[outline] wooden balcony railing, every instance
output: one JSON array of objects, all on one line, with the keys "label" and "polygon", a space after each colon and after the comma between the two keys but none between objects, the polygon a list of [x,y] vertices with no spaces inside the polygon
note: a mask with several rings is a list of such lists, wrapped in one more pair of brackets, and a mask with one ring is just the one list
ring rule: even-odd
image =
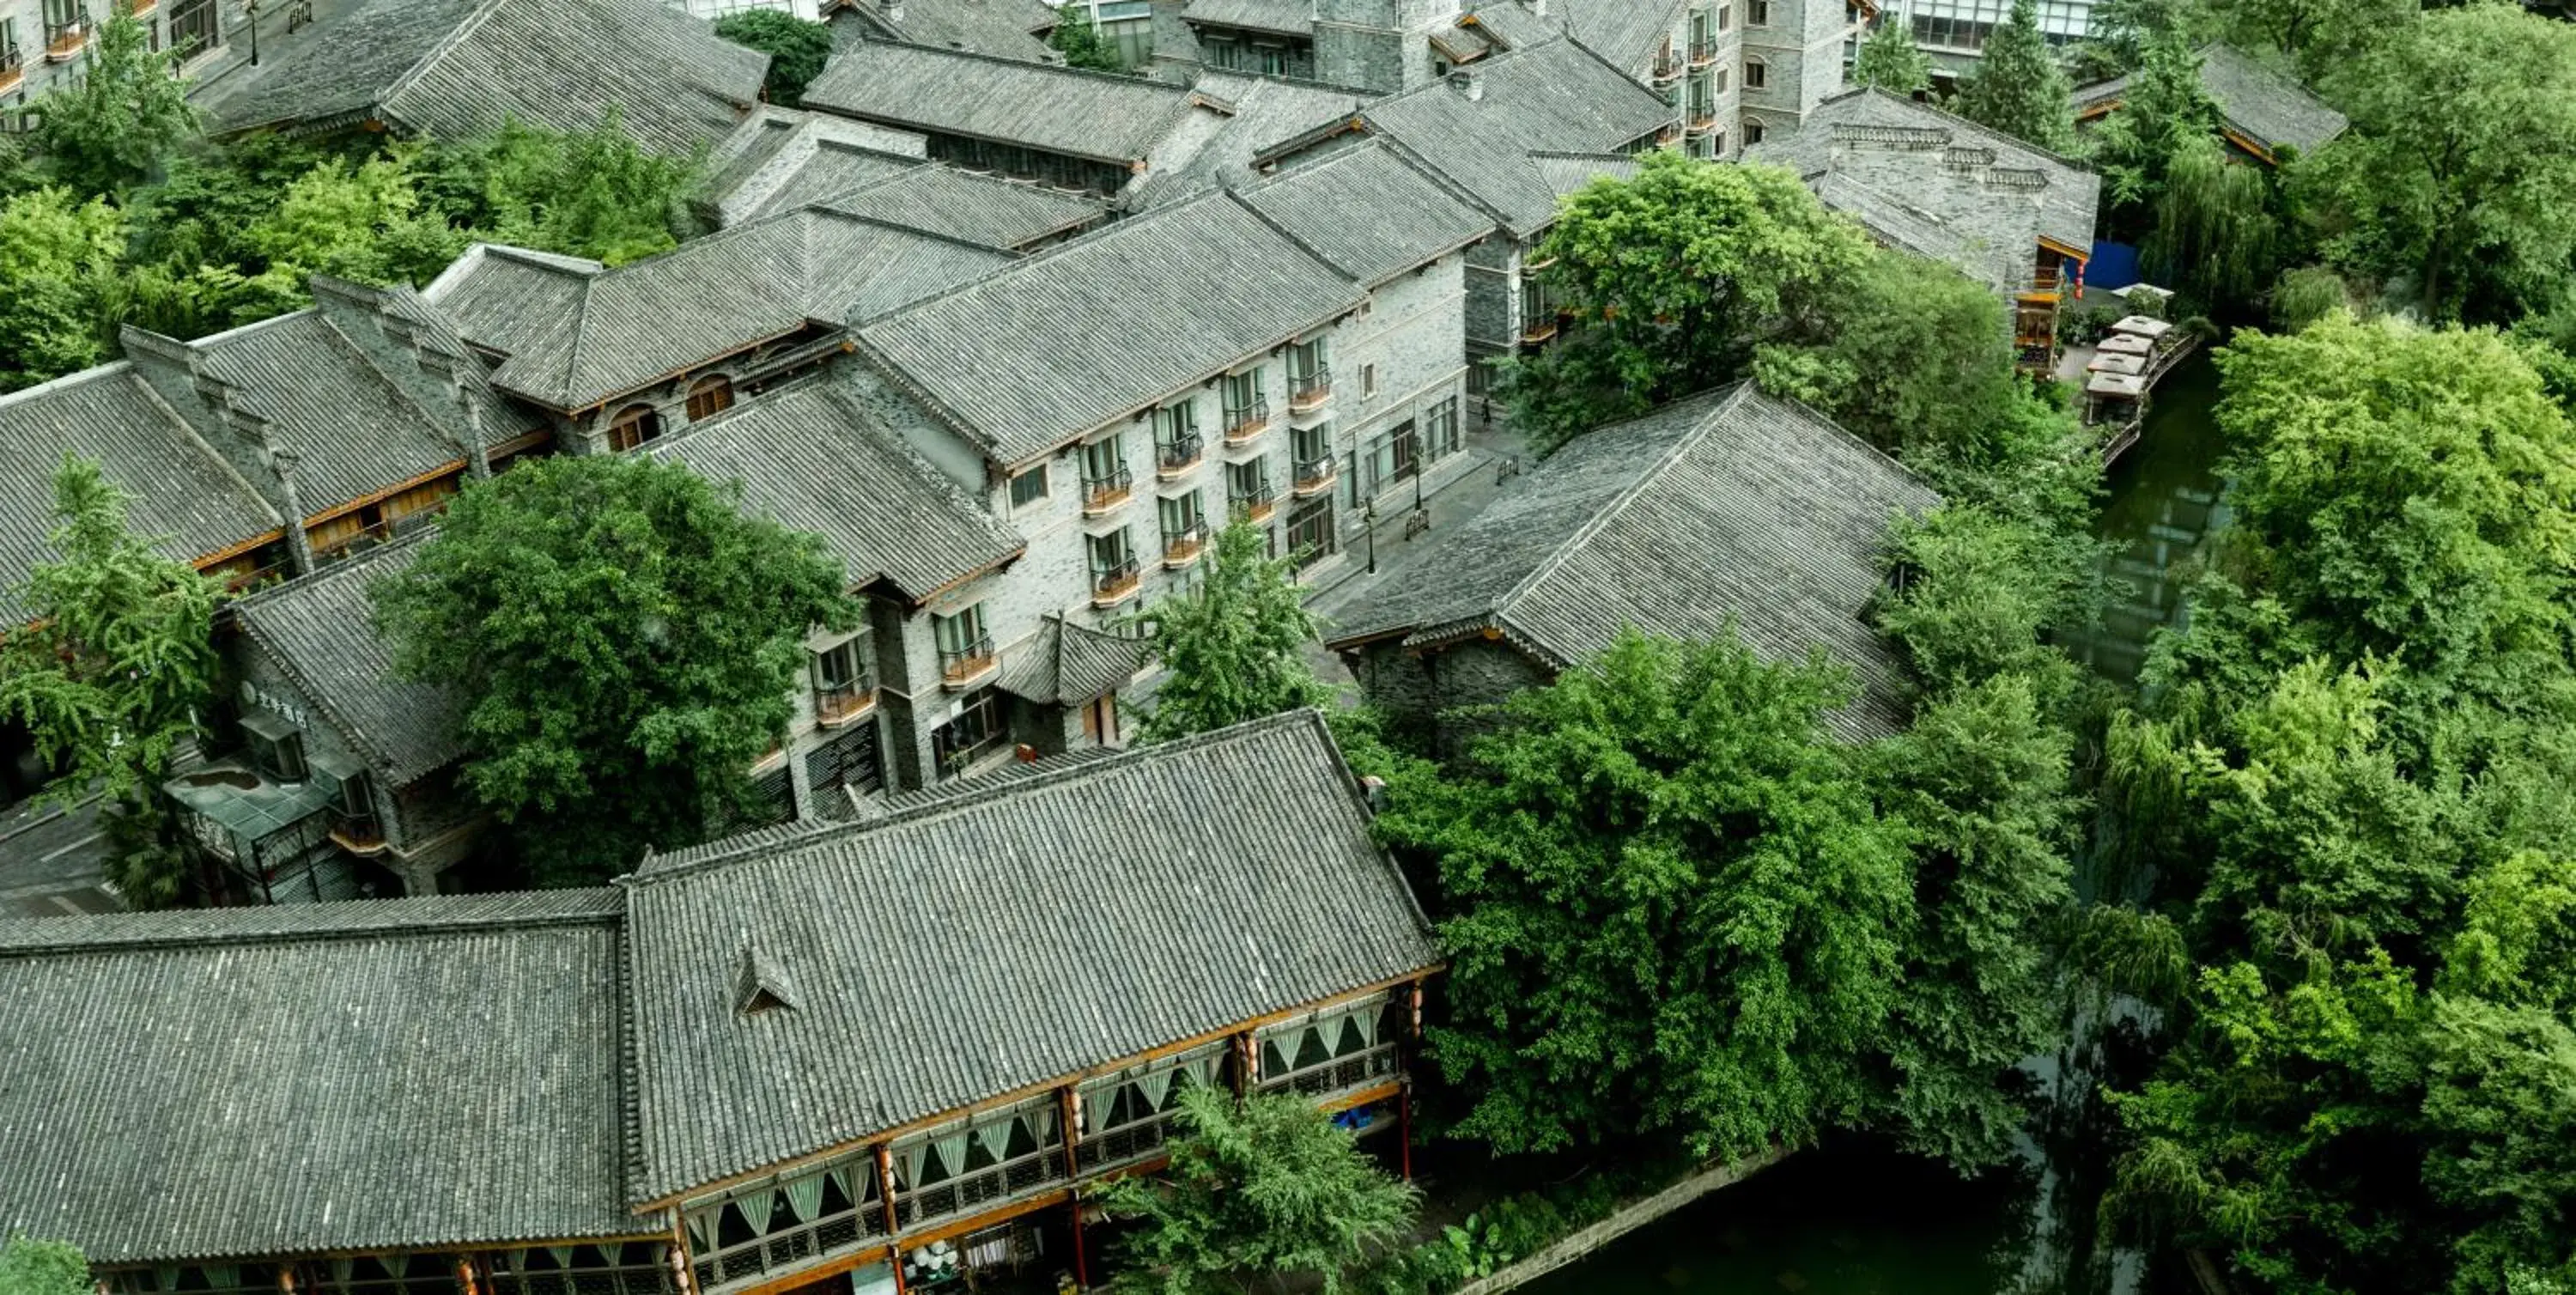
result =
[{"label": "wooden balcony railing", "polygon": [[807,1261],[854,1248],[886,1233],[886,1219],[882,1203],[872,1192],[853,1209],[826,1216],[814,1222],[776,1229],[765,1236],[692,1255],[696,1289],[702,1292],[802,1265]]},{"label": "wooden balcony railing", "polygon": [[900,1226],[908,1231],[930,1221],[952,1216],[967,1210],[1025,1195],[1065,1179],[1067,1171],[1063,1151],[1058,1145],[897,1195],[896,1213]]},{"label": "wooden balcony railing", "polygon": [[815,708],[818,723],[823,727],[830,728],[845,725],[867,714],[875,708],[877,700],[876,686],[872,677],[864,676],[858,679],[828,686],[817,686],[815,690]]},{"label": "wooden balcony railing", "polygon": [[1292,414],[1319,409],[1330,395],[1330,369],[1318,367],[1314,372],[1291,376],[1288,406]]},{"label": "wooden balcony railing", "polygon": [[1169,569],[1179,569],[1189,566],[1199,558],[1206,547],[1208,532],[1205,522],[1193,523],[1177,531],[1163,531],[1163,564]]},{"label": "wooden balcony railing", "polygon": [[1553,338],[1559,331],[1560,321],[1553,313],[1530,320],[1523,328],[1521,340],[1527,344],[1538,344]]},{"label": "wooden balcony railing", "polygon": [[1365,1087],[1395,1077],[1399,1070],[1396,1045],[1390,1042],[1362,1049],[1328,1061],[1262,1078],[1255,1087],[1262,1092],[1293,1090],[1304,1096],[1316,1097]]},{"label": "wooden balcony railing", "polygon": [[1199,464],[1204,454],[1204,439],[1191,432],[1158,447],[1157,462],[1158,474],[1167,477],[1176,476]]},{"label": "wooden balcony railing", "polygon": [[1177,1133],[1178,1111],[1173,1111],[1150,1117],[1096,1134],[1077,1143],[1076,1158],[1083,1172],[1089,1174],[1160,1154],[1165,1146]]},{"label": "wooden balcony railing", "polygon": [[1093,599],[1095,606],[1104,607],[1112,606],[1134,595],[1141,586],[1141,575],[1138,562],[1131,555],[1111,566],[1095,569],[1093,573]]},{"label": "wooden balcony railing", "polygon": [[1256,491],[1234,493],[1229,496],[1230,509],[1236,518],[1256,523],[1265,521],[1275,512],[1276,504],[1275,494],[1266,486]]},{"label": "wooden balcony railing", "polygon": [[1337,461],[1332,455],[1327,455],[1297,463],[1293,474],[1293,492],[1300,497],[1307,497],[1331,489],[1337,474]]},{"label": "wooden balcony railing", "polygon": [[1083,483],[1083,510],[1086,515],[1098,515],[1109,512],[1126,503],[1132,496],[1132,473],[1123,463],[1104,476],[1086,478]]},{"label": "wooden balcony railing", "polygon": [[330,836],[334,842],[352,853],[371,855],[385,849],[386,838],[381,822],[373,813],[353,813],[335,806],[331,812]]},{"label": "wooden balcony railing", "polygon": [[1271,415],[1266,399],[1240,409],[1226,410],[1226,438],[1230,443],[1248,440],[1267,427]]},{"label": "wooden balcony railing", "polygon": [[992,641],[987,635],[957,650],[942,650],[939,654],[943,682],[952,687],[962,686],[991,672],[998,665]]}]

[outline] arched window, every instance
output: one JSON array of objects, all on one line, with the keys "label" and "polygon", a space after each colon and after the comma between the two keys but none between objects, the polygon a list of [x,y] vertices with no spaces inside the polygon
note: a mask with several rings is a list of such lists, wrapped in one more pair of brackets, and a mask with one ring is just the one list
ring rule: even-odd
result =
[{"label": "arched window", "polygon": [[1745,147],[1751,147],[1760,144],[1766,136],[1766,124],[1759,118],[1748,114],[1743,120],[1742,129],[1742,142]]},{"label": "arched window", "polygon": [[609,448],[613,451],[626,451],[657,437],[660,433],[659,413],[649,405],[637,404],[620,411],[612,421],[608,429]]},{"label": "arched window", "polygon": [[730,378],[720,373],[702,378],[689,389],[686,405],[687,417],[692,424],[729,409],[735,398]]}]

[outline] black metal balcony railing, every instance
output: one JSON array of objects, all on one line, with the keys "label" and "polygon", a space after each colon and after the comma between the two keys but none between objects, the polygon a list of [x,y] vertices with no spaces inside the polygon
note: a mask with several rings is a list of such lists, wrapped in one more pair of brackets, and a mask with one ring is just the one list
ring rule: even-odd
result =
[{"label": "black metal balcony railing", "polygon": [[908,1230],[929,1221],[954,1215],[967,1209],[1016,1197],[1066,1178],[1066,1166],[1061,1146],[1056,1146],[970,1172],[919,1189],[897,1193],[896,1214],[901,1227]]},{"label": "black metal balcony railing", "polygon": [[1204,439],[1195,433],[1188,433],[1158,446],[1158,469],[1164,472],[1175,472],[1186,469],[1200,461],[1204,450]]},{"label": "black metal balcony railing", "polygon": [[1094,598],[1099,601],[1112,601],[1134,592],[1140,584],[1139,564],[1132,555],[1110,565],[1095,567],[1093,574]]},{"label": "black metal balcony railing", "polygon": [[1261,431],[1268,424],[1270,413],[1267,401],[1263,400],[1244,407],[1230,408],[1224,412],[1226,435],[1229,440],[1241,440]]},{"label": "black metal balcony railing", "polygon": [[876,684],[871,674],[863,674],[856,679],[817,685],[815,689],[815,707],[818,720],[826,726],[841,723],[864,713],[874,706],[876,699]]},{"label": "black metal balcony railing", "polygon": [[1331,376],[1329,368],[1320,366],[1311,372],[1292,375],[1289,382],[1289,406],[1292,411],[1308,410],[1319,406],[1330,394]]},{"label": "black metal balcony railing", "polygon": [[22,51],[14,45],[0,46],[0,84],[14,83],[23,76],[24,56]]},{"label": "black metal balcony railing", "polygon": [[1336,475],[1337,462],[1330,454],[1301,461],[1295,465],[1294,474],[1295,489],[1302,494],[1329,486]]},{"label": "black metal balcony railing", "polygon": [[994,662],[994,647],[989,635],[955,649],[940,649],[939,656],[943,679],[953,682],[973,677],[991,668]]},{"label": "black metal balcony railing", "polygon": [[1087,512],[1107,509],[1125,501],[1132,491],[1132,472],[1123,464],[1118,464],[1102,475],[1085,477],[1083,483],[1084,505]]},{"label": "black metal balcony railing", "polygon": [[1688,57],[1691,67],[1702,67],[1713,63],[1716,57],[1716,41],[1712,40],[1694,40],[1689,46]]},{"label": "black metal balcony railing", "polygon": [[1176,1133],[1179,1112],[1173,1111],[1154,1116],[1099,1133],[1077,1142],[1076,1161],[1087,1174],[1156,1155]]},{"label": "black metal balcony railing", "polygon": [[1176,530],[1163,530],[1164,560],[1167,564],[1181,564],[1196,558],[1205,547],[1208,532],[1204,521],[1197,521]]},{"label": "black metal balcony railing", "polygon": [[1266,517],[1275,508],[1275,493],[1265,484],[1254,489],[1233,491],[1229,495],[1229,504],[1234,516],[1256,520]]},{"label": "black metal balcony railing", "polygon": [[1651,69],[1651,78],[1657,83],[1668,83],[1678,78],[1682,71],[1682,60],[1668,49],[1657,54]]},{"label": "black metal balcony railing", "polygon": [[1316,1096],[1352,1090],[1395,1077],[1399,1070],[1396,1045],[1390,1041],[1327,1061],[1262,1078],[1256,1086],[1259,1091],[1270,1092],[1292,1089],[1302,1095]]},{"label": "black metal balcony railing", "polygon": [[850,1248],[886,1233],[885,1215],[881,1202],[872,1195],[852,1210],[827,1216],[815,1222],[779,1229],[759,1238],[693,1255],[697,1289],[705,1292],[726,1284],[743,1281]]}]

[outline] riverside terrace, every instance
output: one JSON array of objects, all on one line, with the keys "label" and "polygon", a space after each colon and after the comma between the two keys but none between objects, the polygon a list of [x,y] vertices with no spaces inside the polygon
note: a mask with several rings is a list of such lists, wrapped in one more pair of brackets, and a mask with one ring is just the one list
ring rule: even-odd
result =
[{"label": "riverside terrace", "polygon": [[0,922],[0,1230],[80,1245],[115,1295],[687,1295],[804,1289],[901,1290],[919,1265],[1085,1273],[1080,1219],[1093,1184],[1156,1164],[1184,1086],[1297,1091],[1365,1130],[1402,1125],[1421,983],[1437,966],[1424,918],[1399,872],[1369,839],[1368,807],[1317,713],[1299,712],[1153,748],[924,794],[865,824],[788,826],[647,861],[609,888]]}]

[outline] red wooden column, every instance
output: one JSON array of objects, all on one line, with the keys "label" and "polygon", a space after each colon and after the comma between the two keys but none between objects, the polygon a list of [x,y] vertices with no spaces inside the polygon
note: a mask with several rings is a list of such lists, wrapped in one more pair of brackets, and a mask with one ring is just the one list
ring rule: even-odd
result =
[{"label": "red wooden column", "polygon": [[895,1279],[897,1295],[904,1295],[906,1288],[902,1251],[893,1241],[900,1228],[891,1169],[890,1143],[880,1143],[876,1148],[876,1168],[879,1180],[881,1199],[887,1230],[889,1263]]},{"label": "red wooden column", "polygon": [[1068,1177],[1068,1199],[1075,1274],[1078,1286],[1087,1290],[1089,1286],[1082,1220],[1083,1207],[1078,1180],[1080,1174],[1076,1145],[1080,1106],[1079,1095],[1071,1084],[1059,1090],[1064,1156]]}]

